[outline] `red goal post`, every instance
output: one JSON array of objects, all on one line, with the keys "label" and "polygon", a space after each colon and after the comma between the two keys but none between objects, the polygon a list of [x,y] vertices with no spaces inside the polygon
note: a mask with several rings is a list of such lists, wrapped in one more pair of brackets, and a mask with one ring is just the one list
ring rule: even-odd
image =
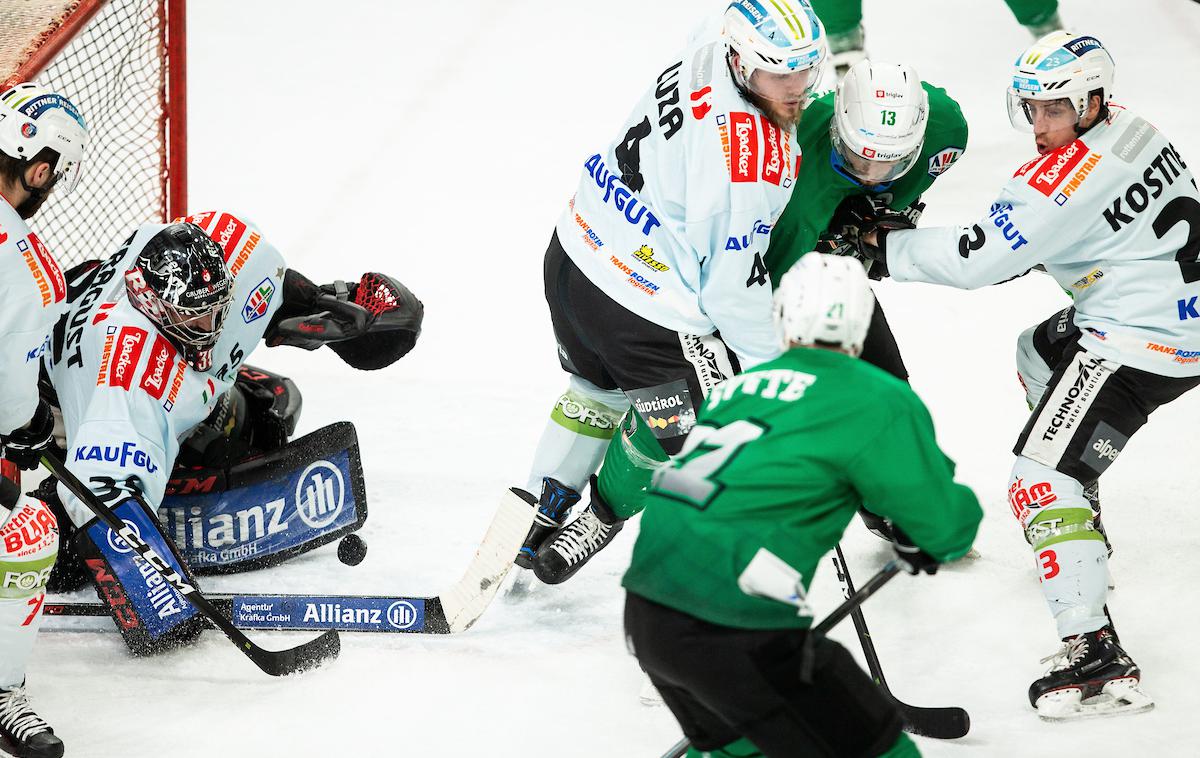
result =
[{"label": "red goal post", "polygon": [[107,258],[138,224],[186,215],[186,89],[185,0],[0,0],[0,80],[4,87],[26,80],[36,81],[68,97],[78,106],[90,130],[80,183],[70,196],[51,196],[32,224],[65,268],[87,258]]}]

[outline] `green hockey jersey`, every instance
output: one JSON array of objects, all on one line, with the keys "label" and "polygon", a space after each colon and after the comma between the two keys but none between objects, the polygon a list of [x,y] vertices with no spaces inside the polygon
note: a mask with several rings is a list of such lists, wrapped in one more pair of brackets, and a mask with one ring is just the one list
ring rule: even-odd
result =
[{"label": "green hockey jersey", "polygon": [[801,151],[801,163],[792,195],[779,219],[772,228],[768,250],[764,260],[774,288],[785,272],[804,254],[811,251],[819,236],[826,231],[836,208],[847,197],[862,194],[884,195],[893,209],[902,210],[915,200],[964,153],[967,143],[967,125],[959,106],[944,90],[923,82],[923,86],[930,97],[925,141],[920,158],[909,172],[891,184],[869,189],[838,172],[831,161],[832,149],[830,126],[834,113],[834,93],[829,93],[816,100],[806,108],[797,129],[797,138]]},{"label": "green hockey jersey", "polygon": [[[710,394],[682,453],[654,475],[631,563],[622,583],[630,592],[719,625],[751,629],[807,627],[813,619],[803,611],[803,596],[821,559],[835,546],[860,504],[870,502],[871,510],[894,521],[925,551],[942,561],[961,557],[969,550],[983,513],[973,492],[953,481],[954,464],[938,449],[929,412],[909,386],[871,365],[841,353],[815,348],[798,348],[718,385]],[[800,601],[791,603],[745,592],[746,569],[761,550],[774,566],[786,564],[799,581],[791,584]]]}]

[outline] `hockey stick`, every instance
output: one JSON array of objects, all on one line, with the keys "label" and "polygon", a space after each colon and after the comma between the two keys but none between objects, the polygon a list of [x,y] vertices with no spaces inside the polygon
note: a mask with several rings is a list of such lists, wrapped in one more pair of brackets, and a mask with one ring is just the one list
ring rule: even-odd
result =
[{"label": "hockey stick", "polygon": [[[966,735],[970,727],[969,713],[960,707],[925,707],[913,706],[897,699],[890,690],[883,675],[879,659],[861,609],[856,606],[850,613],[856,629],[871,676],[886,696],[895,703],[903,715],[906,731],[916,735],[940,739],[956,739]],[[833,560],[838,578],[847,597],[853,597],[855,592],[842,551],[839,544],[835,549]]]},{"label": "hockey stick", "polygon": [[201,612],[265,673],[274,676],[287,675],[317,666],[336,658],[340,651],[340,640],[337,632],[331,629],[314,639],[299,646],[281,651],[268,651],[258,646],[239,630],[206,598],[177,572],[142,539],[139,534],[96,497],[63,463],[50,454],[42,454],[41,463],[102,521],[111,530],[120,536],[131,549],[164,580]]},{"label": "hockey stick", "polygon": [[[290,595],[260,594],[211,595],[208,600],[239,629],[304,630],[334,630],[350,632],[448,634],[464,631],[475,623],[490,603],[508,571],[533,521],[535,510],[529,501],[508,489],[503,497],[495,516],[463,578],[444,593],[436,597]],[[96,617],[109,615],[106,606],[98,602],[46,602],[42,611],[49,616]]]},{"label": "hockey stick", "polygon": [[[889,562],[856,591],[851,590],[844,601],[820,622],[810,629],[805,641],[805,647],[811,649],[812,644],[827,635],[829,631],[846,617],[860,611],[860,605],[895,576],[900,570],[898,562],[894,560]],[[691,746],[690,741],[685,737],[669,749],[661,758],[682,758]]]}]

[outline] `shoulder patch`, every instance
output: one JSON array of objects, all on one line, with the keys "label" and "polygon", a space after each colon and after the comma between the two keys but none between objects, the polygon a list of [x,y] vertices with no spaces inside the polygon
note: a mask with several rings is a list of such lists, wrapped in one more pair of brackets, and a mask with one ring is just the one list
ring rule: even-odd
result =
[{"label": "shoulder patch", "polygon": [[937,151],[929,158],[928,165],[928,176],[936,178],[946,171],[960,158],[965,150],[965,148],[952,146],[947,146]]}]

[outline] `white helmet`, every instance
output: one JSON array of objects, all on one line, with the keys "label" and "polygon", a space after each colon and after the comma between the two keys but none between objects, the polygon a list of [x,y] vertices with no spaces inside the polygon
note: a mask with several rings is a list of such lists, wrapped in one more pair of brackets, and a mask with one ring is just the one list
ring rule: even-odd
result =
[{"label": "white helmet", "polygon": [[730,52],[739,54],[735,74],[740,86],[753,90],[750,79],[756,70],[783,75],[809,70],[809,93],[819,84],[824,63],[829,54],[824,28],[807,0],[733,0],[725,11],[723,33]]},{"label": "white helmet", "polygon": [[35,157],[45,147],[57,153],[58,158],[50,161],[55,180],[54,186],[63,194],[69,193],[78,184],[82,159],[88,136],[86,124],[75,105],[65,97],[35,83],[24,82],[0,93],[0,152],[14,158],[27,161]]},{"label": "white helmet", "polygon": [[1096,37],[1056,30],[1042,37],[1020,55],[1015,62],[1011,84],[1007,91],[1009,116],[1013,126],[1024,131],[1032,131],[1032,118],[1025,105],[1026,100],[1049,101],[1068,98],[1081,120],[1088,111],[1090,92],[1101,90],[1101,105],[1111,99],[1116,65],[1107,50]]},{"label": "white helmet", "polygon": [[864,184],[873,185],[885,184],[899,179],[917,163],[922,151],[928,117],[928,96],[915,70],[909,66],[864,60],[851,67],[836,88],[834,117],[830,125],[834,165],[839,171]]},{"label": "white helmet", "polygon": [[828,345],[840,348],[854,356],[860,355],[875,306],[875,299],[862,264],[856,258],[811,252],[805,255],[784,274],[774,294],[774,321],[784,349],[797,345]]}]

